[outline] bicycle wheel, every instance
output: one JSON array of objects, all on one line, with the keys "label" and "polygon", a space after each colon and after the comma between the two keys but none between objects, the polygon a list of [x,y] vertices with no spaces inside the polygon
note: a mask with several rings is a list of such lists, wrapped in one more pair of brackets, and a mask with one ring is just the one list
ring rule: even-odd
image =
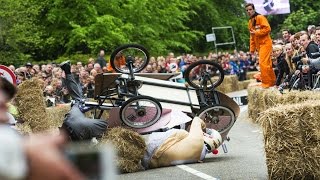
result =
[{"label": "bicycle wheel", "polygon": [[207,128],[211,128],[216,130],[221,133],[223,133],[227,131],[232,127],[235,122],[235,115],[233,111],[229,108],[225,106],[219,105],[215,105],[213,106],[209,106],[203,109],[199,109],[201,110],[196,114],[206,123]]},{"label": "bicycle wheel", "polygon": [[148,64],[149,60],[149,52],[142,46],[138,44],[126,44],[117,48],[111,53],[110,60],[111,65],[113,69],[117,72],[123,73],[127,74],[130,73],[127,61],[131,58],[132,62],[133,73],[139,72],[145,68]]},{"label": "bicycle wheel", "polygon": [[222,67],[218,64],[214,62],[206,60],[201,60],[194,63],[193,63],[186,69],[185,74],[185,79],[188,83],[191,86],[197,89],[202,87],[203,88],[209,88],[209,89],[218,87],[222,82],[224,78],[224,75]]},{"label": "bicycle wheel", "polygon": [[155,99],[151,97],[147,96],[136,96],[124,102],[120,109],[120,117],[123,123],[130,127],[135,128],[145,128],[150,126],[156,123],[160,118],[162,111],[162,107],[160,103]]}]

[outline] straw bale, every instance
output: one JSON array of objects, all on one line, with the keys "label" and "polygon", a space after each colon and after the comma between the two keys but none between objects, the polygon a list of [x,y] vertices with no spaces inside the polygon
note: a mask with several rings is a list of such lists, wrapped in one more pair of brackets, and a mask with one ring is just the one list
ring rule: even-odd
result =
[{"label": "straw bale", "polygon": [[116,163],[118,168],[121,173],[131,173],[140,171],[144,169],[139,161],[137,162],[131,160],[126,158],[120,158],[122,157],[118,158]]},{"label": "straw bale", "polygon": [[256,101],[257,93],[256,95],[257,91],[256,88],[248,88],[248,114],[249,118],[254,119],[258,118],[257,117],[257,112],[254,106],[258,103],[254,101]]},{"label": "straw bale", "polygon": [[271,179],[315,179],[320,176],[320,155],[319,151],[320,145],[319,132],[320,128],[319,123],[319,119],[320,101],[307,101],[302,103],[282,106],[277,106],[269,109],[262,113],[258,119],[263,129],[266,157],[266,161],[270,180]]},{"label": "straw bale", "polygon": [[250,71],[248,72],[247,73],[247,79],[254,79],[254,75],[258,73],[258,71]]},{"label": "straw bale", "polygon": [[[310,91],[289,91],[291,92],[286,91],[285,94],[281,94],[278,90],[274,88],[264,89],[261,88],[256,86],[249,86],[248,89],[248,98],[249,116],[255,123],[260,113],[269,108],[272,107],[279,105],[284,105],[288,104],[301,103],[310,100],[320,100],[320,92]],[[250,97],[253,95],[255,97]]]},{"label": "straw bale", "polygon": [[250,83],[254,82],[254,80],[249,80],[251,79],[247,80],[241,81],[238,82],[239,90],[247,89]]},{"label": "straw bale", "polygon": [[15,99],[18,111],[19,111],[22,121],[24,121],[29,124],[33,132],[37,132],[41,131],[46,130],[48,126],[47,125],[48,119],[46,115],[46,109],[45,101],[43,97],[43,93],[38,80],[36,79],[31,79],[25,81],[18,86],[18,90],[17,95]]},{"label": "straw bale", "polygon": [[[313,179],[319,179],[320,177],[320,150],[319,152],[320,147],[320,143],[318,142],[319,143],[315,145],[317,146],[307,146],[304,148],[303,155],[303,159],[306,165],[304,172],[305,176],[310,177],[314,177]],[[311,179],[313,178],[309,178]]]},{"label": "straw bale", "polygon": [[248,90],[248,108],[249,116],[255,123],[261,112],[262,112],[265,110],[264,97],[264,91],[261,91],[259,87],[250,87]]},{"label": "straw bale", "polygon": [[144,140],[142,136],[136,132],[129,129],[124,128],[120,127],[115,127],[117,128],[112,128],[108,130],[106,134],[102,137],[101,142],[104,143],[109,143],[113,144],[119,158],[117,162],[119,169],[123,172],[129,172],[133,170],[131,169],[136,169],[141,166],[140,164],[146,150],[146,145]]},{"label": "straw bale", "polygon": [[71,107],[70,104],[64,104],[66,105],[61,105],[54,107],[50,107],[46,108],[46,112],[48,119],[49,123],[46,124],[50,127],[46,127],[49,129],[54,129],[60,127],[62,125],[65,115],[69,112]]},{"label": "straw bale", "polygon": [[224,93],[232,92],[235,91],[239,90],[238,80],[237,76],[233,75],[227,75],[223,77],[225,78],[224,79],[223,81],[216,89]]},{"label": "straw bale", "polygon": [[16,128],[20,134],[24,135],[28,135],[32,133],[32,130],[29,124],[27,123],[17,123],[16,126]]}]

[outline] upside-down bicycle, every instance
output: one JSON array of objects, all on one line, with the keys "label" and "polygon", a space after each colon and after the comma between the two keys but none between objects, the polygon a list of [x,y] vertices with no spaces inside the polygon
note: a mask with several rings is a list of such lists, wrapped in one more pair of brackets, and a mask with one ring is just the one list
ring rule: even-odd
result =
[{"label": "upside-down bicycle", "polygon": [[[224,78],[223,70],[220,65],[214,62],[206,60],[200,60],[189,65],[184,74],[187,84],[184,84],[162,80],[158,80],[163,76],[171,76],[166,74],[151,74],[139,73],[148,65],[150,56],[147,50],[142,46],[138,44],[126,44],[115,49],[112,53],[110,59],[111,66],[118,73],[106,73],[97,75],[95,79],[95,87],[94,98],[97,102],[86,102],[86,106],[91,106],[94,118],[101,118],[103,111],[115,108],[120,108],[119,114],[122,124],[135,129],[146,128],[153,125],[159,121],[163,110],[163,106],[170,104],[177,107],[184,107],[183,111],[191,117],[198,116],[204,120],[208,128],[212,128],[218,130],[224,138],[234,124],[239,113],[239,107],[232,99],[220,92],[215,90],[222,82]],[[178,99],[179,94],[184,97]]]}]

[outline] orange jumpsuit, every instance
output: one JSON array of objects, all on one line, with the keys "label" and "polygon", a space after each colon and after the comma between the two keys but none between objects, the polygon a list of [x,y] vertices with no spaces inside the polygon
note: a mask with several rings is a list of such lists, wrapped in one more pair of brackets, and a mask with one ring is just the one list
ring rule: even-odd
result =
[{"label": "orange jumpsuit", "polygon": [[[119,56],[118,58],[117,56],[114,62],[114,65],[117,67],[121,68],[121,66],[125,66],[126,65],[126,61],[124,56]],[[107,71],[110,72],[114,73],[115,71],[112,67],[110,61],[107,66]]]},{"label": "orange jumpsuit", "polygon": [[[271,30],[270,26],[266,18],[262,15],[258,15],[253,18],[250,19],[248,25],[249,31],[251,30],[255,31],[255,34],[250,34],[250,52],[253,53],[257,51],[259,55],[259,64],[260,68],[261,76],[262,87],[267,88],[275,85],[276,77],[274,71],[272,67],[271,52],[272,54],[272,40],[269,34]],[[256,22],[254,27],[253,20],[255,19]]]}]

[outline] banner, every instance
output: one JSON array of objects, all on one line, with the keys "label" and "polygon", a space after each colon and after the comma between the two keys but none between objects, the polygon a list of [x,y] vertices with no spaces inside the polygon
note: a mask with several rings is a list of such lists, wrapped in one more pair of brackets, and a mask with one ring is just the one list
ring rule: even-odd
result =
[{"label": "banner", "polygon": [[276,14],[285,14],[290,13],[290,5],[289,0],[246,0],[246,3],[253,3],[257,12],[263,15]]}]

